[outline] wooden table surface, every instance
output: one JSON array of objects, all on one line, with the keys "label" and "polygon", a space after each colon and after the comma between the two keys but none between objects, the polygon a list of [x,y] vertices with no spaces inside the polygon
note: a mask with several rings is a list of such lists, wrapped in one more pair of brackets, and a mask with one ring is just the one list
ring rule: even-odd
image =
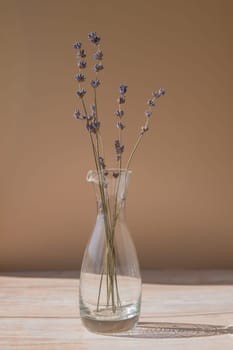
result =
[{"label": "wooden table surface", "polygon": [[44,350],[70,350],[85,349],[98,350],[131,349],[188,350],[192,349],[233,350],[233,270],[208,271],[143,271],[143,295],[140,321],[137,327],[131,332],[104,336],[91,333],[84,328],[80,320],[78,308],[78,271],[0,273],[0,350],[16,349],[27,350],[33,349]]}]

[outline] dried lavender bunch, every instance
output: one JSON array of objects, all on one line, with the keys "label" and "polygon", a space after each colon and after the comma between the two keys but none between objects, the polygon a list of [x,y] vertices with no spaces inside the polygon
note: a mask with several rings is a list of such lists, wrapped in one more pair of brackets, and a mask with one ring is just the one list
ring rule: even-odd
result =
[{"label": "dried lavender bunch", "polygon": [[[90,106],[90,110],[88,111],[85,98],[88,93],[88,89],[84,86],[87,80],[86,75],[87,63],[86,59],[87,55],[80,40],[73,45],[76,52],[78,72],[76,73],[75,78],[78,84],[77,96],[81,105],[81,111],[78,107],[73,114],[75,118],[84,122],[85,126],[90,138],[98,178],[98,182],[105,227],[106,241],[106,259],[103,263],[102,273],[99,288],[97,302],[97,311],[99,311],[99,304],[103,278],[106,273],[107,305],[111,302],[112,311],[116,312],[116,307],[121,305],[117,282],[116,265],[116,256],[114,244],[114,235],[117,219],[119,215],[120,209],[117,205],[117,199],[121,174],[122,164],[122,159],[125,148],[123,141],[123,131],[125,127],[124,117],[125,113],[123,106],[126,101],[126,95],[128,86],[122,83],[119,88],[119,94],[117,99],[118,107],[114,113],[116,120],[116,125],[118,132],[117,138],[114,141],[115,154],[117,163],[117,170],[113,172],[116,182],[116,186],[114,191],[115,199],[115,204],[112,213],[110,207],[108,195],[106,179],[108,172],[105,162],[103,143],[101,135],[101,122],[98,115],[97,96],[97,89],[101,86],[101,81],[98,76],[104,68],[103,61],[104,56],[101,46],[101,38],[95,31],[88,34],[89,41],[94,45],[95,51],[93,55],[94,63],[92,69],[95,75],[90,81],[89,89],[91,87],[93,94],[93,102]],[[145,121],[139,132],[139,135],[127,161],[125,169],[128,170],[132,159],[144,135],[149,129],[149,121],[158,99],[165,94],[165,90],[162,88],[152,93],[152,98],[148,99],[147,104],[148,106],[145,112]]]},{"label": "dried lavender bunch", "polygon": [[[82,72],[87,68],[87,63],[85,59],[87,55],[80,41],[76,42],[73,46],[76,50],[78,73],[74,76],[78,83],[78,89],[76,92],[77,96],[80,98],[83,109],[83,113],[78,109],[75,110],[74,115],[76,119],[82,120],[86,120],[86,128],[90,135],[94,156],[97,172],[101,171],[105,162],[104,157],[103,144],[100,132],[101,123],[98,117],[97,108],[97,88],[102,84],[98,76],[99,72],[105,69],[102,62],[103,58],[103,52],[100,45],[101,41],[101,37],[95,32],[88,33],[88,38],[93,45],[97,48],[93,55],[94,60],[97,61],[93,67],[96,77],[90,81],[90,85],[93,89],[94,93],[94,102],[90,107],[90,113],[88,114],[85,102],[85,96],[87,92],[82,85],[86,80],[86,75]],[[122,106],[126,100],[126,95],[128,86],[122,83],[119,88],[119,95],[117,99],[118,107],[114,114],[117,119],[116,126],[118,129],[118,136],[114,143],[116,155],[116,159],[118,163],[118,168],[122,169],[122,156],[125,149],[122,139],[122,132],[125,127],[125,123],[123,122],[124,112]],[[146,119],[144,124],[141,128],[138,137],[127,162],[125,168],[128,169],[135,152],[141,141],[142,137],[149,129],[149,120],[157,103],[157,101],[161,96],[165,94],[165,89],[161,88],[157,91],[152,92],[152,98],[147,100],[148,107],[145,112]]]}]

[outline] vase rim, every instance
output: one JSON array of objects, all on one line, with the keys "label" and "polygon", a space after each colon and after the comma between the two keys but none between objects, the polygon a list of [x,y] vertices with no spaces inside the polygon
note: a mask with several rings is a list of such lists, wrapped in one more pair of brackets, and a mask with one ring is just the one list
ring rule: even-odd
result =
[{"label": "vase rim", "polygon": [[[132,173],[132,170],[124,168],[118,169],[120,168],[105,168],[107,169],[103,169],[99,172],[102,173],[109,172],[113,174],[114,172],[130,174]],[[95,179],[98,174],[97,170],[96,169],[94,170],[89,170],[87,174],[86,178],[88,182],[96,182]]]}]

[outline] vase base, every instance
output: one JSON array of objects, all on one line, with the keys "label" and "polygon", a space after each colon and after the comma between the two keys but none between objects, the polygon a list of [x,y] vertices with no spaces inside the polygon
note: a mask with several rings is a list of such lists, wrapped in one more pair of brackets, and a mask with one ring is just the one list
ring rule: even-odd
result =
[{"label": "vase base", "polygon": [[89,331],[96,333],[112,333],[125,332],[130,330],[134,328],[136,325],[138,321],[138,315],[135,316],[131,318],[120,320],[106,320],[99,320],[88,318],[83,317],[81,318],[84,325]]}]

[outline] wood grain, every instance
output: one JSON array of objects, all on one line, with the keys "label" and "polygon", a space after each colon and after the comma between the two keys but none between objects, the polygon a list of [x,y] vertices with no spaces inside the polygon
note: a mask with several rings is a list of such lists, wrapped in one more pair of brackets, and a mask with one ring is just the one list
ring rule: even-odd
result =
[{"label": "wood grain", "polygon": [[78,272],[74,271],[5,273],[0,275],[0,350],[27,349],[53,350],[60,349],[66,350],[81,349],[130,349],[188,349],[222,349],[227,350],[233,349],[233,271],[144,271],[144,276],[142,310],[139,325],[131,332],[108,336],[98,335],[88,332],[83,326],[79,317],[78,302]]}]

